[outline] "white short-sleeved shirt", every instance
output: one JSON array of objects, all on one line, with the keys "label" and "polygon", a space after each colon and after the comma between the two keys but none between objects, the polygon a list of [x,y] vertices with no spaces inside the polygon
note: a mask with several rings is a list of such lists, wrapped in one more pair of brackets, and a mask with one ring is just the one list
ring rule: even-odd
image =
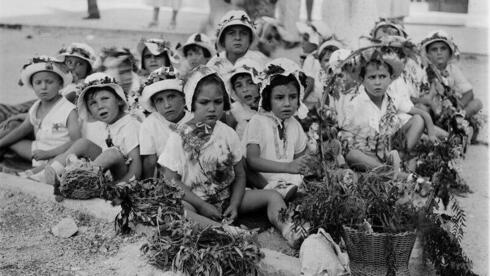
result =
[{"label": "white short-sleeved shirt", "polygon": [[344,106],[345,110],[344,114],[345,118],[341,127],[345,130],[341,134],[343,138],[348,140],[350,145],[354,148],[362,150],[373,150],[375,142],[375,137],[380,134],[385,135],[391,135],[401,128],[404,119],[402,117],[412,109],[413,105],[411,101],[400,98],[392,97],[386,93],[380,109],[372,102],[363,86],[359,86],[358,94]]},{"label": "white short-sleeved shirt", "polygon": [[[31,107],[28,112],[29,116],[29,120],[34,129],[35,139],[32,143],[31,150],[51,150],[64,144],[70,140],[69,132],[67,122],[70,113],[75,109],[75,105],[62,96],[42,119],[37,118],[37,112],[41,102],[40,100],[36,101]],[[33,160],[33,166],[38,166],[43,163]]]},{"label": "white short-sleeved shirt", "polygon": [[[120,150],[122,154],[126,157],[133,149],[139,146],[139,136],[140,122],[134,117],[129,114],[125,114],[124,116],[112,124],[108,125],[107,128],[108,135],[111,137],[113,145]],[[103,143],[102,150],[108,149],[107,143]]]},{"label": "white short-sleeved shirt", "polygon": [[[154,155],[160,156],[164,149],[168,139],[173,130],[171,130],[170,126],[175,124],[165,119],[159,112],[153,112],[142,122],[139,133],[140,147],[140,155]],[[185,112],[184,117],[175,125],[181,125],[191,120],[193,116],[190,112]]]},{"label": "white short-sleeved shirt", "polygon": [[[223,76],[227,75],[232,69],[233,71],[234,64],[226,58],[226,51],[221,52],[214,56],[208,61],[207,66],[214,68]],[[242,59],[251,59],[257,62],[259,65],[263,66],[270,60],[265,55],[260,52],[252,50],[248,50],[243,57],[239,58],[235,63]]]},{"label": "white short-sleeved shirt", "polygon": [[237,122],[237,126],[235,127],[235,131],[236,131],[240,139],[242,139],[247,125],[250,120],[254,115],[259,113],[257,111],[253,110],[248,106],[237,101],[237,102],[232,103],[230,112],[233,116]]},{"label": "white short-sleeved shirt", "polygon": [[241,161],[243,156],[239,138],[235,131],[224,123],[217,121],[210,138],[201,148],[199,153],[197,159],[193,159],[190,151],[185,150],[183,135],[191,133],[192,128],[185,124],[180,127],[178,132],[171,133],[164,150],[158,160],[158,164],[171,170],[179,174],[183,184],[190,187],[193,193],[209,203],[218,205],[230,197],[231,191],[231,186],[235,179],[234,165]]},{"label": "white short-sleeved shirt", "polygon": [[108,136],[107,128],[107,124],[101,121],[95,121],[83,120],[81,123],[81,131],[82,137],[87,139],[102,148],[105,144],[105,140]]},{"label": "white short-sleeved shirt", "polygon": [[[307,143],[307,137],[300,124],[294,117],[290,117],[281,124],[280,120],[270,112],[266,113],[254,115],[249,122],[244,134],[242,141],[245,155],[248,144],[257,144],[260,149],[260,158],[278,162],[290,162],[294,160],[294,156],[304,151]],[[290,179],[294,175],[283,173],[261,173],[268,182],[282,178],[285,180]],[[284,124],[285,132],[285,139],[281,140],[279,137],[279,126]]]},{"label": "white short-sleeved shirt", "polygon": [[453,63],[449,63],[446,69],[448,76],[449,82],[449,86],[454,89],[455,93],[456,91],[457,96],[461,97],[464,93],[474,88],[472,86],[469,82],[461,70],[457,65]]}]

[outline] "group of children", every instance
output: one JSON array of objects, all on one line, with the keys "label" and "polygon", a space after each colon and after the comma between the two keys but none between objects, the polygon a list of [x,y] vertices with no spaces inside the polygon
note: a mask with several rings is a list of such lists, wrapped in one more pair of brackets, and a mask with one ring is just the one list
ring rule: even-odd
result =
[{"label": "group of children", "polygon": [[[241,214],[266,208],[269,220],[294,247],[303,233],[288,220],[279,220],[279,212],[303,185],[303,174],[311,164],[309,152],[314,150],[301,122],[313,110],[330,110],[341,131],[336,139],[344,142],[343,156],[350,167],[366,171],[388,162],[397,170],[403,160],[411,159],[410,153],[424,132],[431,141],[443,137],[448,133],[433,126],[439,113],[437,99],[444,99],[446,92],[439,92],[437,85],[452,88],[458,101],[457,110],[464,110],[466,118],[471,118],[481,107],[481,102],[474,98],[471,86],[453,61],[457,52],[454,43],[442,32],[431,34],[421,44],[423,53],[444,83],[429,80],[420,60],[400,55],[394,46],[392,50],[354,52],[344,48],[334,37],[309,41],[312,36],[304,36],[304,44],[311,48],[303,66],[287,58],[268,59],[263,53],[252,49],[258,39],[254,24],[244,11],[229,11],[218,25],[215,48],[207,36],[199,33],[191,35],[183,46],[173,48],[169,42],[159,39],[142,40],[137,48],[139,63],[127,48],[105,48],[101,59],[89,45],[76,43],[62,49],[57,57],[36,57],[23,67],[21,75],[22,83],[33,89],[38,99],[32,106],[22,124],[0,139],[0,149],[8,148],[25,159],[32,160],[33,169],[20,174],[55,186],[68,163],[87,159],[96,167],[110,174],[115,183],[135,179],[158,177],[183,188],[186,208],[211,219],[233,221]],[[386,41],[406,41],[406,34],[401,26],[389,21],[380,21],[374,28],[371,38]],[[29,133],[35,133],[35,140],[25,139]],[[385,137],[399,146],[386,145]]]}]

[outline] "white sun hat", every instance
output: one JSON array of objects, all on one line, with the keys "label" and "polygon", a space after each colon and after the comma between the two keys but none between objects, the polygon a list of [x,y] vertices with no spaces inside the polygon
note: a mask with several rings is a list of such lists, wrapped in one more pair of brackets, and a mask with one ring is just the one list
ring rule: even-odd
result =
[{"label": "white sun hat", "polygon": [[140,58],[140,68],[143,69],[143,52],[146,47],[151,54],[157,56],[166,53],[167,56],[172,64],[179,63],[179,59],[176,55],[172,49],[171,43],[170,41],[157,38],[153,38],[149,39],[141,39],[137,46],[138,57]]},{"label": "white sun hat", "polygon": [[220,78],[223,82],[224,87],[228,97],[228,106],[230,106],[229,98],[230,98],[222,77],[214,68],[207,66],[203,65],[199,65],[199,66],[195,68],[190,72],[189,76],[185,82],[183,90],[185,95],[186,108],[190,111],[192,111],[192,100],[194,96],[195,91],[198,84],[202,79],[206,77],[214,74]]},{"label": "white sun hat", "polygon": [[308,112],[308,108],[304,105],[303,100],[305,88],[301,82],[300,76],[303,72],[297,63],[287,58],[278,58],[273,60],[266,64],[261,76],[262,82],[260,94],[261,98],[259,103],[259,107],[262,108],[263,93],[265,88],[269,86],[273,78],[278,75],[286,76],[293,75],[298,83],[299,87],[300,104],[298,108],[297,114],[300,119],[304,119]]},{"label": "white sun hat", "polygon": [[183,89],[183,81],[177,78],[179,73],[172,67],[161,67],[150,74],[146,82],[145,82],[140,100],[141,105],[149,112],[155,112],[156,110],[151,100],[152,96],[158,93],[163,91],[170,90],[177,91],[184,94]]},{"label": "white sun hat", "polygon": [[186,42],[181,48],[180,55],[185,56],[184,54],[186,49],[190,46],[195,45],[199,46],[205,49],[209,52],[210,56],[211,57],[215,55],[215,50],[211,41],[209,37],[202,33],[194,33],[188,38]]},{"label": "white sun hat", "polygon": [[226,87],[229,92],[232,99],[236,101],[237,99],[236,94],[233,88],[233,84],[231,82],[232,78],[236,75],[245,73],[250,75],[253,83],[256,84],[260,84],[261,80],[259,75],[263,68],[257,61],[248,58],[244,58],[238,60],[235,64],[232,70],[226,75],[225,79],[225,83]]},{"label": "white sun hat", "polygon": [[69,46],[61,48],[58,53],[60,57],[64,60],[65,57],[70,56],[77,57],[82,59],[88,62],[90,66],[90,72],[94,72],[100,65],[100,60],[96,52],[92,47],[87,44],[83,43],[73,42]]},{"label": "white sun hat", "polygon": [[227,27],[239,25],[239,26],[243,26],[249,29],[252,35],[250,45],[257,40],[256,28],[254,22],[250,18],[246,12],[242,10],[231,10],[224,15],[221,19],[218,25],[216,37],[218,46],[223,47],[225,46],[221,45],[220,39],[224,31]]},{"label": "white sun hat", "polygon": [[338,49],[331,54],[328,64],[328,68],[334,73],[336,74],[341,72],[344,60],[345,60],[352,54],[352,50],[344,49]]},{"label": "white sun hat", "polygon": [[62,86],[64,87],[71,83],[73,78],[70,72],[69,74],[68,68],[64,65],[63,60],[58,59],[54,57],[46,56],[39,56],[31,58],[28,63],[23,66],[21,73],[21,77],[20,84],[25,85],[31,89],[33,89],[32,82],[32,76],[36,73],[45,71],[54,73],[61,77],[62,81]]},{"label": "white sun hat", "polygon": [[345,47],[341,42],[332,37],[331,39],[327,40],[321,44],[317,52],[319,56],[322,52],[322,51],[328,47],[337,47],[335,48],[340,49],[344,47]]},{"label": "white sun hat", "polygon": [[79,117],[83,119],[87,119],[89,110],[87,109],[85,96],[87,91],[91,88],[98,87],[108,87],[113,89],[118,97],[124,102],[124,110],[127,111],[129,107],[126,96],[121,86],[117,83],[116,79],[104,73],[98,72],[90,75],[86,77],[83,84],[81,88],[81,92],[78,98],[77,105]]},{"label": "white sun hat", "polygon": [[424,39],[421,41],[420,46],[420,50],[422,54],[422,55],[427,56],[427,47],[431,44],[435,42],[443,42],[448,45],[451,51],[451,57],[458,57],[459,55],[459,51],[451,36],[448,35],[445,31],[439,30],[438,31],[434,31],[426,35]]}]

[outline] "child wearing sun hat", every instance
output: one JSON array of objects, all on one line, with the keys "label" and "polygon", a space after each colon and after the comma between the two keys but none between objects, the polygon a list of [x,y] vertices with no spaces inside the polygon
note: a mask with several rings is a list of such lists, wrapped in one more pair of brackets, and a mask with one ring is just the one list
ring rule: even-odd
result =
[{"label": "child wearing sun hat", "polygon": [[180,47],[180,54],[184,57],[188,65],[187,72],[193,69],[199,65],[206,65],[210,58],[215,55],[215,50],[211,41],[209,37],[202,33],[195,33],[189,36],[185,44]]},{"label": "child wearing sun hat", "polygon": [[219,51],[216,56],[212,57],[207,65],[216,69],[220,74],[224,75],[233,69],[233,65],[241,58],[248,58],[254,60],[258,63],[263,65],[268,61],[267,57],[258,51],[250,50],[252,44],[257,41],[257,36],[255,26],[249,16],[243,10],[233,10],[228,12],[222,17],[217,29],[216,42]]},{"label": "child wearing sun hat", "polygon": [[[72,76],[66,69],[61,60],[52,57],[42,56],[31,58],[28,64],[24,64],[21,74],[21,78],[22,84],[33,90],[39,99],[29,109],[27,118],[19,126],[3,137],[0,141],[0,148],[9,148],[26,160],[32,160],[32,166],[37,167],[44,165],[52,158],[68,149],[74,141],[80,137],[78,121],[78,115],[73,104],[68,101],[60,94],[60,90],[72,81]],[[36,136],[34,141],[24,139],[31,131]]]},{"label": "child wearing sun hat", "polygon": [[157,161],[164,149],[173,127],[183,124],[189,121],[192,117],[191,113],[185,109],[185,102],[183,90],[183,81],[178,78],[178,73],[171,67],[163,67],[152,72],[144,86],[140,101],[141,105],[150,113],[142,122],[139,134],[140,142],[140,153],[142,157],[143,169],[143,178],[154,177]]},{"label": "child wearing sun hat", "polygon": [[176,63],[178,63],[177,57],[175,53],[172,49],[172,46],[170,41],[158,38],[144,39],[143,37],[139,42],[137,46],[137,55],[140,61],[138,65],[140,70],[139,74],[146,77],[152,72],[161,67],[166,67],[175,66]]}]

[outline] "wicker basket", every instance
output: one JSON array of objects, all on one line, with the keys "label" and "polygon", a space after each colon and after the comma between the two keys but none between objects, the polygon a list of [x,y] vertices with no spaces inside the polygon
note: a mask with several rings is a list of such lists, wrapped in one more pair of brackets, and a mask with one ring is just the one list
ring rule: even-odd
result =
[{"label": "wicker basket", "polygon": [[77,199],[88,199],[100,197],[101,193],[102,186],[104,185],[105,179],[102,170],[95,170],[92,168],[86,167],[84,168],[72,168],[65,170],[61,177],[60,182],[60,187],[59,187],[61,195],[66,198]]},{"label": "wicker basket", "polygon": [[[410,275],[408,265],[410,257],[416,238],[416,231],[405,232],[401,233],[369,233],[356,230],[347,226],[343,226],[343,234],[347,249],[350,261],[350,267],[353,276],[383,276],[387,275],[389,264],[392,261],[397,275]],[[395,254],[390,255],[391,251]]]}]

